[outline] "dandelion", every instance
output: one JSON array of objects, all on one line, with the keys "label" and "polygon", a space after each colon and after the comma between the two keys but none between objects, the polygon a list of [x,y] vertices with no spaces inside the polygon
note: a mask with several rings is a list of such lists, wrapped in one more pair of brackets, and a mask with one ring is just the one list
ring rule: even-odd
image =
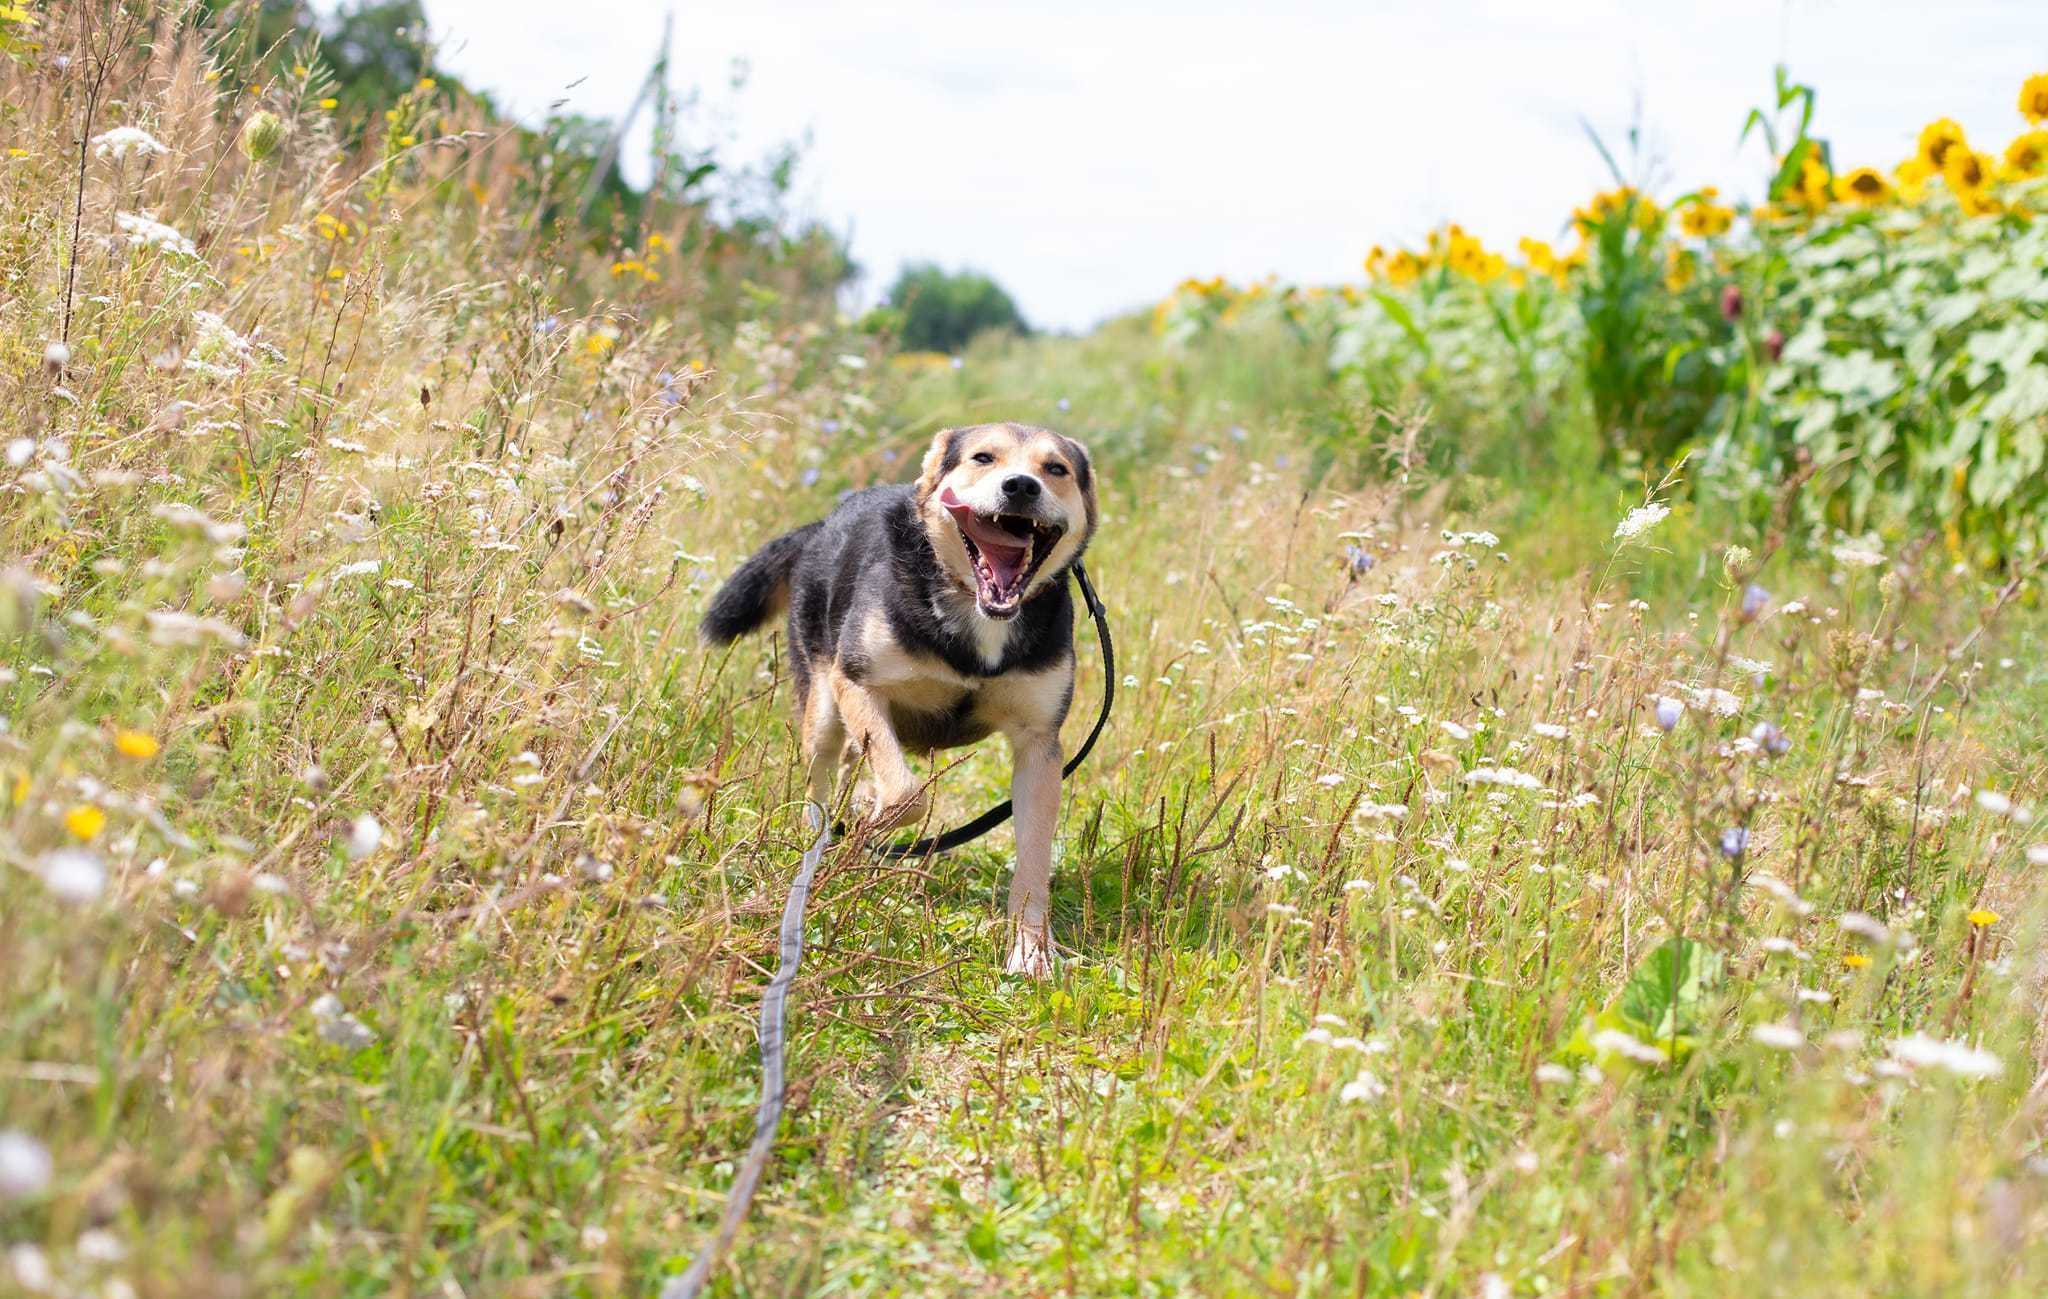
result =
[{"label": "dandelion", "polygon": [[1656,723],[1660,729],[1667,733],[1673,730],[1681,720],[1684,710],[1684,705],[1680,700],[1667,696],[1657,698],[1654,712]]},{"label": "dandelion", "polygon": [[105,812],[95,804],[85,803],[73,806],[64,814],[63,823],[67,831],[78,840],[88,842],[95,838],[104,830],[107,820]]},{"label": "dandelion", "polygon": [[124,756],[139,760],[145,760],[156,756],[160,749],[159,741],[150,733],[128,729],[119,729],[115,734],[113,742],[116,750]]},{"label": "dandelion", "polygon": [[0,1130],[0,1200],[18,1200],[40,1195],[47,1189],[53,1173],[53,1161],[47,1149],[40,1141],[17,1129]]},{"label": "dandelion", "polygon": [[1792,1024],[1779,1022],[1757,1024],[1751,1032],[1752,1039],[1761,1045],[1777,1050],[1795,1050],[1804,1045],[1806,1040],[1802,1031]]},{"label": "dandelion", "polygon": [[1889,1043],[1889,1053],[1893,1059],[1914,1068],[1935,1067],[1965,1078],[1987,1078],[1996,1076],[2003,1071],[2003,1062],[1993,1053],[1955,1041],[1941,1041],[1917,1032]]},{"label": "dandelion", "polygon": [[1995,924],[2002,918],[2000,914],[1994,910],[1979,908],[1969,912],[1967,916],[1968,923],[1972,926],[1978,928],[1984,928]]},{"label": "dandelion", "polygon": [[1636,541],[1670,514],[1669,506],[1654,501],[1631,510],[1616,526],[1613,533],[1613,539],[1625,545]]},{"label": "dandelion", "polygon": [[61,848],[47,854],[41,859],[40,870],[45,887],[59,900],[74,906],[88,905],[100,897],[106,885],[107,870],[97,855],[80,848]]},{"label": "dandelion", "polygon": [[144,158],[168,154],[168,148],[154,136],[138,127],[125,126],[113,129],[93,138],[91,143],[95,157],[123,161],[133,154]]}]

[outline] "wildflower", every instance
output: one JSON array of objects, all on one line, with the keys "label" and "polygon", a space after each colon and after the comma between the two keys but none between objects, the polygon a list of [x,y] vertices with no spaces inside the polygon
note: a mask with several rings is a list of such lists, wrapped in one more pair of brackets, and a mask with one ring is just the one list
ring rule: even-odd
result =
[{"label": "wildflower", "polygon": [[1617,524],[1613,534],[1613,539],[1625,544],[1635,541],[1669,515],[1669,506],[1654,501],[1633,509]]},{"label": "wildflower", "polygon": [[45,886],[53,896],[68,904],[82,906],[97,900],[104,890],[107,876],[105,866],[95,854],[80,848],[62,848],[48,853],[41,859],[40,872]]},{"label": "wildflower", "polygon": [[1954,150],[1968,148],[1962,127],[1952,119],[1942,118],[1928,124],[1922,131],[1918,139],[1917,157],[1935,173],[1943,173],[1949,154]]},{"label": "wildflower", "polygon": [[1998,912],[1980,907],[1969,912],[1967,916],[1968,923],[1973,927],[1982,928],[1995,924],[2002,918]]},{"label": "wildflower", "polygon": [[1357,1077],[1341,1089],[1339,1099],[1343,1104],[1370,1103],[1385,1095],[1387,1089],[1374,1073],[1362,1070]]},{"label": "wildflower", "polygon": [[351,823],[345,843],[347,854],[352,860],[361,860],[373,854],[383,841],[383,828],[375,816],[366,812],[356,817]]},{"label": "wildflower", "polygon": [[153,757],[160,751],[160,744],[154,736],[146,732],[126,729],[116,731],[113,742],[116,750],[124,756],[141,760]]},{"label": "wildflower", "polygon": [[1866,913],[1858,911],[1852,911],[1843,914],[1838,920],[1838,926],[1845,932],[1853,934],[1879,944],[1887,943],[1892,939],[1891,931],[1880,921]]},{"label": "wildflower", "polygon": [[1740,318],[1743,308],[1743,296],[1739,285],[1731,283],[1723,286],[1720,298],[1720,311],[1723,319],[1732,322]]},{"label": "wildflower", "polygon": [[1770,600],[1770,594],[1766,589],[1755,583],[1750,583],[1743,590],[1740,607],[1740,616],[1746,621],[1754,619],[1764,611]]},{"label": "wildflower", "polygon": [[2010,797],[2001,792],[1988,789],[1983,789],[1976,792],[1974,801],[1979,808],[1995,815],[2007,816],[2013,813],[2014,805]]},{"label": "wildflower", "polygon": [[1536,1067],[1533,1075],[1536,1082],[1546,1085],[1562,1085],[1570,1083],[1574,1076],[1566,1066],[1553,1062],[1546,1062]]},{"label": "wildflower", "polygon": [[1781,359],[1786,340],[1782,330],[1774,327],[1767,332],[1764,341],[1764,349],[1768,360],[1774,363]]},{"label": "wildflower", "polygon": [[1565,739],[1568,735],[1568,729],[1563,726],[1551,723],[1541,722],[1531,724],[1531,732],[1538,736],[1551,739]]},{"label": "wildflower", "polygon": [[1511,768],[1487,766],[1478,766],[1467,772],[1464,778],[1467,784],[1490,784],[1525,790],[1540,791],[1544,785],[1534,776]]},{"label": "wildflower", "polygon": [[1720,836],[1719,844],[1721,853],[1727,858],[1738,859],[1744,855],[1749,845],[1750,833],[1749,828],[1737,826],[1724,829]]},{"label": "wildflower", "polygon": [[2003,1072],[2003,1063],[1995,1054],[1960,1042],[1935,1040],[1918,1032],[1889,1042],[1889,1052],[1893,1059],[1913,1067],[1938,1067],[1964,1078],[1989,1078]]},{"label": "wildflower", "polygon": [[1866,955],[1859,953],[1850,953],[1842,956],[1842,964],[1846,967],[1852,969],[1860,969],[1868,967],[1871,963],[1871,959]]},{"label": "wildflower", "polygon": [[250,161],[259,163],[270,157],[282,142],[288,129],[283,121],[275,114],[265,111],[259,111],[251,115],[241,131],[238,142],[242,152]]},{"label": "wildflower", "polygon": [[1344,549],[1344,555],[1348,571],[1354,576],[1360,576],[1370,571],[1376,563],[1374,556],[1356,544],[1347,544]]},{"label": "wildflower", "polygon": [[189,257],[197,257],[196,245],[174,228],[156,220],[147,213],[116,212],[116,226],[126,234],[131,245],[154,247],[167,252]]},{"label": "wildflower", "polygon": [[1684,705],[1680,700],[1665,695],[1657,700],[1655,706],[1655,720],[1660,729],[1668,733],[1673,730],[1681,719],[1684,711]]},{"label": "wildflower", "polygon": [[1662,1065],[1667,1061],[1663,1051],[1639,1040],[1625,1031],[1612,1028],[1604,1028],[1592,1035],[1589,1043],[1599,1052],[1616,1055],[1642,1063]]},{"label": "wildflower", "polygon": [[2029,847],[2026,851],[2026,859],[2030,864],[2040,866],[2048,866],[2048,844],[2037,844]]},{"label": "wildflower", "polygon": [[1752,728],[1749,737],[1761,750],[1773,756],[1781,755],[1789,750],[1790,742],[1777,725],[1768,721],[1760,721]]},{"label": "wildflower", "polygon": [[131,153],[145,158],[169,153],[167,147],[148,132],[134,126],[125,126],[112,129],[92,139],[92,146],[95,157],[124,161]]},{"label": "wildflower", "polygon": [[1806,1040],[1802,1031],[1792,1024],[1779,1022],[1757,1024],[1752,1031],[1752,1039],[1761,1045],[1778,1050],[1795,1050],[1804,1044]]},{"label": "wildflower", "polygon": [[53,1161],[47,1149],[40,1141],[17,1129],[0,1130],[0,1200],[17,1200],[39,1195],[47,1189],[53,1172]]},{"label": "wildflower", "polygon": [[1465,741],[1471,739],[1472,733],[1470,729],[1458,723],[1448,720],[1442,720],[1439,724],[1442,730],[1454,740]]},{"label": "wildflower", "polygon": [[2028,77],[2021,87],[2018,102],[2018,108],[2031,124],[2038,125],[2048,120],[2048,73],[2040,73]]},{"label": "wildflower", "polygon": [[1886,562],[1886,557],[1881,551],[1850,545],[1840,545],[1833,548],[1832,554],[1836,561],[1846,567],[1857,568],[1870,568],[1880,566]]},{"label": "wildflower", "polygon": [[310,1010],[315,1019],[318,1033],[322,1040],[351,1051],[359,1051],[375,1043],[377,1035],[352,1014],[346,1012],[339,998],[334,993],[326,993],[314,1002]]},{"label": "wildflower", "polygon": [[2048,130],[2034,130],[2018,136],[2008,145],[2005,156],[2005,164],[2009,170],[2020,176],[2032,176],[2048,165]]},{"label": "wildflower", "polygon": [[95,838],[104,830],[107,819],[105,812],[96,805],[85,803],[73,806],[64,814],[63,823],[67,831],[80,841],[89,841]]},{"label": "wildflower", "polygon": [[43,355],[44,368],[52,374],[59,374],[69,365],[72,355],[71,349],[63,342],[53,340],[46,345]]}]

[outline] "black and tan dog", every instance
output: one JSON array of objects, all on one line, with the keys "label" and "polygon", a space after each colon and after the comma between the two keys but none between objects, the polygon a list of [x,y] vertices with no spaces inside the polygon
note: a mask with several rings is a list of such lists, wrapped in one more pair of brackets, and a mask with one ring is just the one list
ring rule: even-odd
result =
[{"label": "black and tan dog", "polygon": [[829,810],[842,758],[866,758],[872,786],[856,793],[857,813],[879,830],[914,824],[925,818],[929,797],[905,757],[1003,734],[1012,745],[1017,861],[1008,903],[1014,934],[1006,969],[1035,977],[1050,973],[1052,951],[1047,920],[1052,846],[1059,805],[1062,759],[1059,732],[1074,686],[1073,617],[1066,573],[1093,536],[1097,513],[1090,460],[1081,444],[1045,429],[1007,423],[943,430],[933,441],[916,484],[875,487],[848,495],[829,517],[778,537],[747,560],[715,595],[701,626],[706,638],[721,644],[753,631],[786,607],[798,716],[812,799]]}]

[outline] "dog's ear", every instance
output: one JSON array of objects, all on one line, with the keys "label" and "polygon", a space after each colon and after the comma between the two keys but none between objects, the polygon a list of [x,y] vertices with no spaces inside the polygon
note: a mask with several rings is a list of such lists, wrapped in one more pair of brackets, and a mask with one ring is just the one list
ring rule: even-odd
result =
[{"label": "dog's ear", "polygon": [[934,437],[923,460],[920,475],[915,486],[915,499],[920,506],[939,489],[940,479],[958,464],[958,445],[964,429],[941,429]]},{"label": "dog's ear", "polygon": [[1085,445],[1073,438],[1060,435],[1059,440],[1062,449],[1072,464],[1076,486],[1082,495],[1085,506],[1087,526],[1091,534],[1096,524],[1097,514],[1097,501],[1091,457]]}]

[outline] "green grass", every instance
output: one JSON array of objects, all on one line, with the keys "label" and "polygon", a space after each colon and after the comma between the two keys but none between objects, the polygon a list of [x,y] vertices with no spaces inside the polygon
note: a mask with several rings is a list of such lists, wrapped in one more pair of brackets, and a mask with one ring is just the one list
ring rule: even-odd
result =
[{"label": "green grass", "polygon": [[[691,630],[712,584],[753,546],[855,484],[904,478],[935,426],[1001,415],[1057,422],[1095,445],[1105,520],[1092,557],[1127,676],[1111,728],[1066,795],[1052,921],[1067,958],[1046,984],[999,976],[1008,832],[929,863],[834,851],[819,876],[793,1018],[790,1113],[770,1178],[715,1290],[722,1295],[2035,1295],[2048,1280],[2048,1165],[2042,1161],[2040,829],[1979,805],[1978,789],[2042,805],[2043,627],[2033,583],[2000,608],[1984,580],[1905,553],[1863,570],[1683,506],[1632,546],[1611,535],[1642,490],[1625,483],[1386,475],[1368,447],[1332,441],[1339,405],[1297,351],[1170,349],[1132,322],[1086,338],[976,348],[960,370],[906,375],[826,322],[744,328],[706,349],[685,291],[604,303],[605,267],[527,241],[422,167],[340,247],[304,231],[336,156],[302,123],[274,173],[243,183],[228,121],[174,139],[209,179],[88,173],[87,229],[141,200],[276,239],[275,257],[178,259],[124,245],[82,256],[72,358],[59,374],[37,368],[61,317],[72,121],[57,98],[23,111],[28,160],[1,172],[7,416],[34,444],[4,480],[0,665],[0,1125],[49,1152],[53,1172],[0,1203],[7,1286],[26,1290],[41,1265],[75,1294],[647,1294],[706,1246],[751,1127],[757,1084],[753,1018],[803,834],[781,656],[769,638],[714,653]],[[1008,775],[993,746],[942,763],[940,810],[949,824],[1000,796]],[[131,363],[195,345],[191,310],[215,311],[255,344],[209,371]],[[1991,1053],[1995,1077],[1897,1061],[1912,1034]],[[1746,621],[1721,548],[1754,547],[1770,614]],[[1740,697],[1730,716],[1695,703],[1666,735],[1653,700],[1717,689]],[[87,901],[62,896],[64,851],[89,853],[107,880]],[[1675,933],[1714,978],[1658,981],[1656,954]],[[1084,633],[1076,738],[1100,680]],[[1783,728],[1782,755],[1748,751],[1758,722]],[[121,729],[160,739],[156,755],[123,754]],[[1886,927],[1884,943],[1841,928],[1851,911]],[[1441,537],[1492,528],[1499,548]]]}]

